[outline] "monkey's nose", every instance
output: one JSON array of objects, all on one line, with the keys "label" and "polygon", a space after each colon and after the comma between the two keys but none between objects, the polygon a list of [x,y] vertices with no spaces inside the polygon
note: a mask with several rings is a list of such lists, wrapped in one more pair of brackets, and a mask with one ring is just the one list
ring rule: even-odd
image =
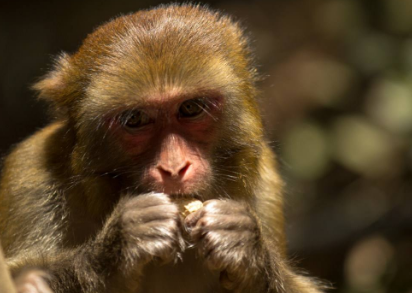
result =
[{"label": "monkey's nose", "polygon": [[176,167],[160,165],[157,168],[163,179],[164,180],[181,180],[183,179],[191,164],[189,162],[185,162],[185,163]]}]

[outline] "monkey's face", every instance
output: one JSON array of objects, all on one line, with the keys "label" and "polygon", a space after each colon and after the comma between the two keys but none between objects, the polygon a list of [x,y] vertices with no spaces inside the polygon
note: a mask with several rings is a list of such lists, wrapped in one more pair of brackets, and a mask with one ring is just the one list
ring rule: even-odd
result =
[{"label": "monkey's face", "polygon": [[211,172],[211,154],[217,134],[217,129],[222,109],[221,97],[215,96],[184,96],[170,93],[149,97],[146,103],[124,110],[107,120],[106,125],[112,137],[116,138],[118,151],[126,156],[133,171],[126,181],[138,182],[139,188],[148,191],[155,191],[170,194],[195,194],[210,184]]},{"label": "monkey's face", "polygon": [[[152,191],[170,194],[193,194],[203,196],[214,187],[216,154],[218,148],[222,149],[221,141],[223,136],[233,136],[228,129],[236,129],[226,122],[240,100],[239,88],[234,86],[240,82],[221,55],[208,53],[206,58],[198,59],[199,48],[175,45],[173,52],[183,52],[179,54],[172,54],[156,48],[161,45],[150,43],[143,47],[117,45],[125,51],[112,50],[107,57],[102,58],[86,89],[84,96],[75,107],[77,124],[79,157],[85,158],[82,168],[99,175],[108,174],[120,179],[124,189],[135,191],[139,193]],[[230,119],[235,123],[237,117]]]},{"label": "monkey's face", "polygon": [[174,88],[143,95],[135,96],[128,94],[121,98],[117,97],[105,99],[103,95],[111,90],[106,87],[99,87],[99,94],[90,90],[90,96],[81,104],[82,113],[79,117],[78,130],[78,142],[77,147],[84,159],[83,167],[100,176],[108,174],[120,179],[124,189],[140,192],[156,191],[180,196],[185,195],[194,195],[205,196],[205,192],[211,187],[214,179],[213,161],[223,128],[221,125],[224,120],[225,100],[223,96],[215,91],[202,91],[189,92],[182,89]]}]

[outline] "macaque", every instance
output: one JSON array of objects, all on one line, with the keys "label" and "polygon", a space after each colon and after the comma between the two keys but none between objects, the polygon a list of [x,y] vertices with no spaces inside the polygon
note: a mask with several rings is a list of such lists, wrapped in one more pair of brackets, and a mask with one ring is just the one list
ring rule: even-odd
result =
[{"label": "macaque", "polygon": [[[119,292],[148,293],[172,292],[187,293],[245,292],[308,293],[322,292],[323,288],[310,278],[298,274],[287,261],[284,231],[282,181],[276,169],[275,156],[266,142],[257,103],[256,73],[247,41],[240,27],[229,17],[200,6],[188,5],[169,5],[116,18],[96,29],[73,55],[63,54],[57,59],[51,72],[33,86],[39,97],[50,102],[55,121],[18,145],[4,161],[0,192],[0,237],[9,270],[19,293]],[[196,199],[202,204],[184,216],[179,209],[179,200]]]}]

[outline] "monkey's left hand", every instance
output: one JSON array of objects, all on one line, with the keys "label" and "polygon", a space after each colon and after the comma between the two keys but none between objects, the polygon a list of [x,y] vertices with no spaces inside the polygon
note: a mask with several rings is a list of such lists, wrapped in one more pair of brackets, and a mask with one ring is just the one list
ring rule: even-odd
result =
[{"label": "monkey's left hand", "polygon": [[233,200],[210,200],[205,202],[202,208],[186,217],[185,223],[191,237],[200,252],[203,256],[208,267],[213,270],[217,270],[221,272],[221,283],[227,289],[234,289],[239,286],[246,286],[245,282],[249,283],[256,278],[263,266],[263,253],[260,228],[257,219],[253,214],[248,206]]}]

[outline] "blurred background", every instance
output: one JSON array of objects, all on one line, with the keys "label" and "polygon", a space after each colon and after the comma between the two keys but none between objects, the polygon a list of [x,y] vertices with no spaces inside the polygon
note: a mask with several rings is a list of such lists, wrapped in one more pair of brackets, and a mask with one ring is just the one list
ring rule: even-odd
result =
[{"label": "blurred background", "polygon": [[[278,154],[282,172],[287,184],[287,227],[291,257],[309,274],[331,282],[337,292],[354,293],[369,292],[412,293],[412,0],[274,0],[268,1],[204,1],[211,7],[232,15],[247,28],[262,78],[260,85],[262,92],[261,102],[269,141]],[[106,1],[17,1],[0,4],[0,155],[4,156],[12,146],[47,123],[47,105],[37,101],[29,87],[51,67],[52,58],[62,51],[74,52],[92,29],[118,15],[157,5],[160,1],[128,0]]]}]

